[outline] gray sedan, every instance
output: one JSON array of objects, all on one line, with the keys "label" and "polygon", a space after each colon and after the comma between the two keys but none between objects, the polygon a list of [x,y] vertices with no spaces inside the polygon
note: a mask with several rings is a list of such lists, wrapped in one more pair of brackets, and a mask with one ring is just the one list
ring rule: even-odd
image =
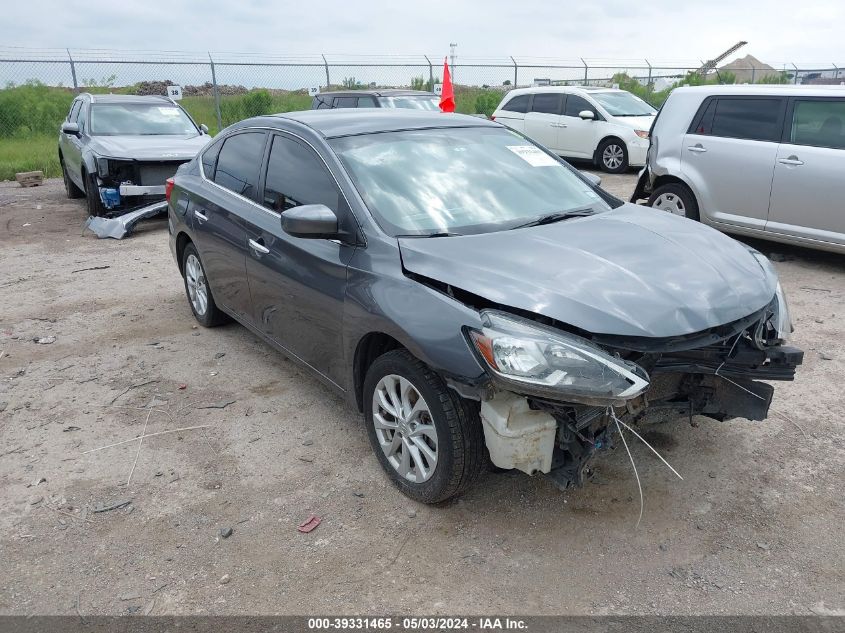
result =
[{"label": "gray sedan", "polygon": [[194,157],[210,138],[204,125],[198,126],[182,108],[166,97],[151,96],[95,95],[84,93],[75,98],[59,135],[59,156],[68,198],[86,198],[89,214],[95,217],[122,213],[135,206],[164,198],[166,179],[174,174],[178,166]]},{"label": "gray sedan", "polygon": [[409,497],[433,504],[465,491],[486,464],[547,476],[561,488],[583,483],[593,457],[640,423],[702,415],[717,419],[766,419],[774,389],[767,381],[792,379],[803,352],[783,344],[792,329],[786,302],[772,266],[763,255],[699,223],[622,203],[587,180],[558,157],[497,123],[459,115],[392,110],[304,111],[250,119],[226,129],[197,158],[181,166],[168,190],[170,242],[194,317],[205,327],[235,319],[285,355],[299,362],[361,412],[376,456],[392,481]]}]

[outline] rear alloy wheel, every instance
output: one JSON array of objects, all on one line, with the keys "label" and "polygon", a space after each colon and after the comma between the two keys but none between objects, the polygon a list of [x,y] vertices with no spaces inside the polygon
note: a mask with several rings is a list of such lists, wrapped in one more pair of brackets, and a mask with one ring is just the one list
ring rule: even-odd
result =
[{"label": "rear alloy wheel", "polygon": [[85,193],[72,181],[68,173],[62,156],[60,158],[60,162],[64,184],[66,190],[66,194],[69,199],[78,199],[84,197]]},{"label": "rear alloy wheel", "polygon": [[699,212],[696,200],[691,191],[684,185],[677,183],[669,183],[654,190],[649,199],[648,203],[650,207],[694,220],[699,220]]},{"label": "rear alloy wheel", "polygon": [[216,305],[206,278],[205,272],[196,249],[192,244],[188,244],[185,248],[183,255],[183,273],[186,292],[190,307],[197,321],[205,327],[212,327],[224,323],[227,319],[225,315]]},{"label": "rear alloy wheel", "polygon": [[627,149],[624,143],[616,139],[607,139],[599,146],[598,153],[599,166],[605,171],[609,173],[621,173],[628,169],[628,154]]},{"label": "rear alloy wheel", "polygon": [[438,503],[460,494],[473,483],[485,465],[483,431],[477,410],[444,383],[441,377],[405,350],[394,350],[379,357],[368,370],[364,385],[364,411],[369,439],[380,463],[394,484],[408,497],[426,503]]}]

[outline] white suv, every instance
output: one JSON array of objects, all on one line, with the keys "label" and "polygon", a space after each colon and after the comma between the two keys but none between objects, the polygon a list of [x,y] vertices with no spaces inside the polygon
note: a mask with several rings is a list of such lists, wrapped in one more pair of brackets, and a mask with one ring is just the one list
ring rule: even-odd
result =
[{"label": "white suv", "polygon": [[838,86],[810,86],[740,85],[722,86],[680,87],[671,93],[654,122],[648,160],[631,201],[646,199],[652,207],[703,222],[723,231],[845,253],[845,88]]},{"label": "white suv", "polygon": [[619,174],[632,166],[641,166],[645,164],[650,129],[656,110],[643,100],[624,90],[587,87],[555,86],[514,89],[505,96],[493,115],[493,119],[524,134],[557,154],[565,157],[591,160],[605,171]]}]

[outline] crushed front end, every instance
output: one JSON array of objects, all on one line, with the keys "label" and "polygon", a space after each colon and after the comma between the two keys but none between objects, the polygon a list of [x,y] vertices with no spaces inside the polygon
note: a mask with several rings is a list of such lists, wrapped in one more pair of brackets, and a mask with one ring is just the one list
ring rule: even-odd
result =
[{"label": "crushed front end", "polygon": [[774,389],[767,381],[793,380],[797,366],[803,362],[803,351],[784,344],[792,328],[784,295],[779,286],[775,296],[767,307],[734,322],[690,335],[661,339],[597,335],[579,336],[560,329],[560,323],[543,323],[495,310],[482,311],[484,328],[467,331],[469,340],[491,375],[492,388],[481,404],[481,417],[491,459],[496,466],[546,474],[562,489],[582,484],[589,472],[589,464],[598,451],[610,447],[618,422],[628,426],[688,418],[700,415],[721,421],[737,418],[764,420],[768,415]]},{"label": "crushed front end", "polygon": [[159,200],[164,200],[166,180],[174,175],[179,166],[188,160],[140,160],[98,157],[96,161],[100,200],[105,208],[113,213],[124,213],[140,205],[148,205]]}]

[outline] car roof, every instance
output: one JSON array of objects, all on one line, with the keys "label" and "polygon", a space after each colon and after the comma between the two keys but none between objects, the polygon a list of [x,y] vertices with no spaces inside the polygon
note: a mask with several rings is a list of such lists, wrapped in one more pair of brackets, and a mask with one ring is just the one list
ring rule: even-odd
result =
[{"label": "car roof", "polygon": [[514,96],[526,94],[549,93],[560,93],[583,94],[606,92],[627,92],[621,89],[589,86],[572,85],[570,86],[537,86],[525,88],[520,88],[509,91],[508,96]]},{"label": "car roof", "polygon": [[130,95],[108,94],[100,94],[84,93],[79,96],[85,96],[89,97],[92,103],[159,103],[163,102],[173,104],[169,97],[162,95]]},{"label": "car roof", "polygon": [[434,93],[430,92],[406,89],[376,89],[374,90],[353,90],[339,91],[321,92],[316,96],[357,96],[361,95],[374,96],[416,96],[437,97]]},{"label": "car roof", "polygon": [[476,117],[460,114],[404,109],[370,108],[311,110],[290,112],[249,119],[238,126],[248,127],[251,121],[278,125],[280,119],[285,119],[299,123],[312,129],[325,138],[394,131],[437,128],[476,127],[501,127],[497,123]]},{"label": "car roof", "polygon": [[677,87],[673,92],[688,93],[695,93],[702,96],[723,95],[748,95],[771,96],[830,96],[845,97],[845,86],[827,85],[812,85],[814,86],[787,84],[783,85],[775,84],[725,84],[723,85],[688,86]]}]

